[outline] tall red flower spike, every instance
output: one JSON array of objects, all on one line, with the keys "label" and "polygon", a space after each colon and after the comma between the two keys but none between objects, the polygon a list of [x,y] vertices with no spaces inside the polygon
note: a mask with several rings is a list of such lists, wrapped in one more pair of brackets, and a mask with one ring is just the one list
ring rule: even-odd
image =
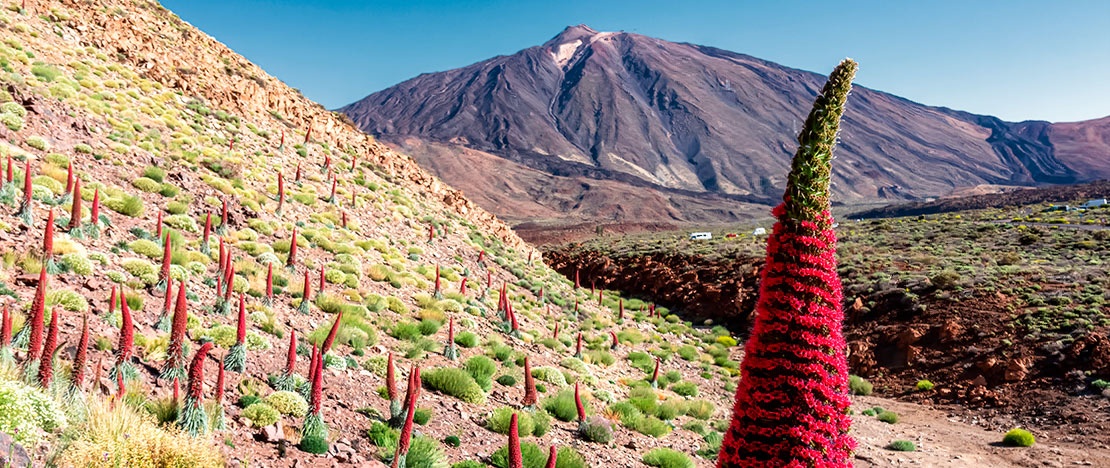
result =
[{"label": "tall red flower spike", "polygon": [[483,262],[485,254],[485,251],[483,250],[481,251],[480,251],[477,259],[477,263],[481,264]]},{"label": "tall red flower spike", "polygon": [[164,241],[162,265],[159,275],[159,284],[164,288],[169,278],[170,271],[170,267],[172,259],[171,236],[166,235]]},{"label": "tall red flower spike", "polygon": [[246,325],[245,298],[243,293],[239,293],[238,310],[238,314],[237,339],[236,344],[245,344],[246,332]]},{"label": "tall red flower spike", "polygon": [[[223,274],[225,271],[225,265],[227,258],[227,254],[224,240],[221,236],[219,239],[218,266],[217,270],[219,274]],[[217,288],[217,294],[219,294],[219,288]]]},{"label": "tall red flower spike", "polygon": [[559,336],[560,326],[559,322],[556,322],[554,327],[553,334],[553,339],[557,340]]},{"label": "tall red flower spike", "polygon": [[337,336],[337,334],[340,328],[343,315],[343,311],[341,309],[337,315],[329,332],[322,346],[321,351],[322,354],[326,354],[332,346]]},{"label": "tall red flower spike", "polygon": [[167,348],[167,360],[162,370],[160,378],[170,380],[183,377],[185,363],[184,348],[184,341],[187,324],[187,299],[186,284],[183,280],[178,286],[176,301],[171,323],[170,341]]},{"label": "tall red flower spike", "polygon": [[172,309],[174,297],[173,293],[172,278],[169,279],[167,279],[162,312],[161,313],[160,322],[162,318],[163,318],[168,316]]},{"label": "tall red flower spike", "polygon": [[326,288],[326,275],[325,266],[321,264],[319,272],[319,278],[318,293],[324,292]]},{"label": "tall red flower spike", "polygon": [[581,359],[582,355],[582,345],[583,337],[580,331],[577,335],[575,357]]},{"label": "tall red flower spike", "polygon": [[440,266],[436,264],[434,287],[434,297],[438,298],[442,297],[441,285]]},{"label": "tall red flower spike", "polygon": [[12,318],[10,314],[10,304],[4,303],[2,311],[2,321],[0,321],[0,349],[11,345],[12,333]]},{"label": "tall red flower spike", "polygon": [[175,404],[179,404],[180,400],[180,379],[175,377],[173,380],[173,384],[172,397]]},{"label": "tall red flower spike", "polygon": [[72,198],[70,218],[67,229],[72,230],[78,228],[80,225],[82,206],[80,179],[77,179],[74,183],[74,187],[73,189],[74,193]]},{"label": "tall red flower spike", "polygon": [[304,272],[302,299],[297,309],[302,313],[307,314],[309,311],[309,305],[311,301],[312,292],[311,289],[311,284],[307,268]]},{"label": "tall red flower spike", "polygon": [[746,345],[730,428],[725,432],[717,467],[794,466],[850,467],[855,442],[849,434],[848,370],[843,332],[842,292],[837,270],[833,221],[829,211],[830,166],[840,120],[857,64],[846,59],[833,71],[819,96],[798,138],[799,148],[794,158],[782,203],[772,211],[777,221],[768,240],[766,263],[763,269],[753,329]]},{"label": "tall red flower spike", "polygon": [[318,415],[321,413],[322,397],[323,362],[323,355],[321,352],[318,356],[312,378],[312,385],[311,389],[310,402],[312,406],[312,413]]},{"label": "tall red flower spike", "polygon": [[581,288],[580,277],[580,271],[576,269],[575,274],[575,286],[574,286],[576,290]]},{"label": "tall red flower spike", "polygon": [[109,302],[109,309],[108,313],[113,314],[117,307],[117,286],[113,283],[111,291]]},{"label": "tall red flower spike", "polygon": [[660,360],[657,356],[655,360],[654,370],[650,381],[653,388],[657,387],[658,378],[659,374],[660,366]]},{"label": "tall red flower spike", "polygon": [[72,381],[75,388],[80,389],[83,385],[85,375],[87,358],[87,351],[89,340],[88,318],[87,314],[83,316],[82,325],[82,332],[77,346],[73,363],[73,376]]},{"label": "tall red flower spike", "polygon": [[285,133],[282,129],[279,144],[279,148],[283,147],[284,145],[285,137]]},{"label": "tall red flower spike", "polygon": [[30,159],[25,161],[24,186],[24,192],[23,203],[28,206],[30,204],[33,192],[32,177],[30,166]]},{"label": "tall red flower spike", "polygon": [[54,224],[54,209],[50,207],[46,225],[45,225],[44,229],[43,254],[44,260],[52,259],[54,254],[53,250]]},{"label": "tall red flower spike", "polygon": [[207,212],[206,214],[204,227],[203,231],[202,246],[206,246],[209,241],[212,228],[211,212]]},{"label": "tall red flower spike", "polygon": [[432,242],[436,235],[435,228],[434,224],[430,224],[429,227],[429,232],[428,243]]},{"label": "tall red flower spike", "polygon": [[291,375],[295,372],[295,368],[297,356],[296,351],[297,348],[296,343],[296,332],[294,328],[290,328],[290,338],[287,356],[287,362],[285,372],[287,375]]},{"label": "tall red flower spike", "polygon": [[547,462],[544,468],[555,468],[557,461],[557,451],[555,445],[551,445],[549,449],[549,453]]},{"label": "tall red flower spike", "polygon": [[314,344],[311,351],[310,360],[309,373],[308,375],[310,383],[314,378],[314,373],[316,372],[316,368],[317,360],[320,359],[319,350],[318,346]]},{"label": "tall red flower spike", "polygon": [[604,290],[602,289],[598,289],[598,304],[599,306],[602,304],[603,300],[603,296]]},{"label": "tall red flower spike", "polygon": [[618,337],[616,333],[612,331],[610,331],[611,339],[611,349],[615,349],[617,348],[619,344]]},{"label": "tall red flower spike", "polygon": [[29,337],[28,353],[27,357],[28,361],[34,361],[40,359],[43,336],[43,331],[45,311],[45,302],[46,290],[48,286],[48,276],[45,268],[40,270],[39,280],[32,306],[30,323],[23,326],[30,326]]},{"label": "tall red flower spike", "polygon": [[521,452],[518,422],[518,416],[515,412],[511,415],[509,431],[508,456],[509,468],[523,468],[522,452]]},{"label": "tall red flower spike", "polygon": [[49,388],[51,382],[53,377],[53,359],[56,348],[57,350],[58,330],[58,324],[59,318],[62,312],[62,308],[57,306],[52,309],[52,314],[48,333],[43,348],[38,377],[40,384],[43,388]]},{"label": "tall red flower spike", "polygon": [[204,362],[213,347],[213,342],[205,342],[197,351],[190,365],[188,374],[189,376],[187,396],[199,401],[203,401],[204,395],[204,379],[203,375],[204,369]]},{"label": "tall red flower spike", "polygon": [[294,226],[292,234],[289,252],[286,263],[287,267],[291,268],[295,267],[296,258],[297,250],[297,228]]},{"label": "tall red flower spike", "polygon": [[73,165],[71,161],[67,166],[67,178],[65,190],[65,194],[69,194],[73,193],[74,181],[75,183],[74,176]]},{"label": "tall red flower spike", "polygon": [[574,393],[578,421],[580,425],[584,424],[586,420],[586,413],[580,395],[579,385],[576,381],[575,386],[575,395]]},{"label": "tall red flower spike", "polygon": [[6,183],[12,183],[14,179],[14,173],[12,159],[9,154],[7,157],[7,166]]},{"label": "tall red flower spike", "polygon": [[160,209],[157,214],[156,225],[156,237],[162,237],[163,229],[163,213]]},{"label": "tall red flower spike", "polygon": [[405,408],[406,415],[391,468],[406,467],[404,460],[410,447],[416,403],[419,397],[421,381],[420,378],[420,368],[415,365],[410,373],[408,390]]},{"label": "tall red flower spike", "polygon": [[525,392],[524,397],[521,403],[523,407],[529,407],[534,406],[537,402],[537,392],[534,379],[531,372],[530,361],[527,355],[524,360],[524,380]]},{"label": "tall red flower spike", "polygon": [[623,321],[624,317],[623,298],[619,298],[618,301],[618,319]]},{"label": "tall red flower spike", "polygon": [[131,313],[122,289],[121,291],[121,326],[117,352],[117,369],[122,367],[125,363],[129,362],[133,353],[133,347],[134,327]]},{"label": "tall red flower spike", "polygon": [[465,295],[467,291],[467,282],[468,278],[466,277],[461,278],[459,293],[463,295]]},{"label": "tall red flower spike", "polygon": [[329,199],[332,203],[335,203],[336,199],[337,178],[333,178],[332,181],[331,187],[331,191]]},{"label": "tall red flower spike", "polygon": [[90,219],[91,223],[95,224],[99,223],[99,209],[100,203],[99,198],[99,188],[95,188],[92,202],[92,206],[90,210]]},{"label": "tall red flower spike", "polygon": [[302,163],[298,162],[295,172],[295,182],[300,182],[302,177],[302,173],[301,164]]}]

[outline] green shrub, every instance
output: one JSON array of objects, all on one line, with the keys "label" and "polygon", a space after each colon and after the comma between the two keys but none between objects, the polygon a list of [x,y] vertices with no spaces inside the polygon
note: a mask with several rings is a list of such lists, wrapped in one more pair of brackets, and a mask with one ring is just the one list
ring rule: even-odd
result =
[{"label": "green shrub", "polygon": [[589,419],[582,432],[583,439],[589,442],[604,444],[608,444],[613,439],[613,432],[612,425],[607,419],[596,417]]},{"label": "green shrub", "polygon": [[93,269],[91,261],[84,256],[78,253],[71,253],[61,256],[61,264],[65,266],[70,271],[77,275],[86,276],[92,273]]},{"label": "green shrub", "polygon": [[894,424],[898,422],[898,417],[897,413],[890,411],[882,411],[875,416],[880,421],[890,424]]},{"label": "green shrub", "polygon": [[158,167],[154,166],[149,166],[144,169],[143,173],[143,177],[150,179],[159,183],[164,182],[165,175],[166,175],[164,170]]},{"label": "green shrub", "polygon": [[497,368],[497,364],[486,356],[476,355],[467,360],[464,367],[466,371],[480,387],[484,391],[489,391],[493,385],[491,379]]},{"label": "green shrub", "polygon": [[162,184],[153,180],[144,177],[140,177],[132,181],[132,185],[137,188],[145,192],[154,193],[158,192],[162,189]]},{"label": "green shrub", "polygon": [[904,452],[912,452],[916,451],[916,446],[913,441],[905,440],[895,440],[886,446],[887,449],[895,451]]},{"label": "green shrub", "polygon": [[330,447],[328,442],[325,438],[318,436],[306,436],[299,442],[298,447],[299,448],[306,453],[317,454],[317,455],[327,453]]},{"label": "green shrub", "polygon": [[935,385],[931,381],[927,380],[921,380],[916,383],[915,387],[919,391],[929,391],[934,389]]},{"label": "green shrub", "polygon": [[103,202],[106,207],[123,215],[131,217],[138,217],[142,215],[144,210],[142,198],[131,195],[124,195],[118,198],[113,197],[107,199]]},{"label": "green shrub", "polygon": [[658,438],[667,435],[672,431],[672,427],[662,420],[654,416],[647,416],[636,422],[633,429],[642,434]]},{"label": "green shrub", "polygon": [[471,375],[462,369],[452,368],[433,368],[421,374],[422,382],[430,388],[455,397],[465,402],[477,404],[484,404],[486,400],[485,394]]},{"label": "green shrub", "polygon": [[282,416],[278,410],[266,403],[255,403],[243,410],[242,416],[250,420],[253,427],[261,427],[268,426],[275,423]]},{"label": "green shrub", "polygon": [[65,413],[59,403],[41,390],[18,381],[9,380],[5,377],[0,377],[0,432],[13,435],[16,442],[30,446],[39,441],[43,435],[65,427],[67,423]]},{"label": "green shrub", "polygon": [[415,323],[405,321],[407,322],[397,322],[389,331],[389,335],[397,339],[402,340],[413,341],[423,336],[420,332],[419,325]]},{"label": "green shrub", "polygon": [[642,458],[643,463],[650,466],[664,468],[694,468],[695,464],[688,455],[672,449],[660,447],[651,450],[644,454]]},{"label": "green shrub", "polygon": [[[560,392],[554,396],[543,400],[542,405],[543,409],[556,418],[562,421],[568,422],[577,420],[577,408],[575,402],[573,390],[568,389]],[[583,405],[589,413],[589,406],[588,401],[583,400]]]},{"label": "green shrub", "polygon": [[442,324],[443,323],[433,320],[425,319],[420,322],[418,326],[419,327],[419,331],[422,336],[429,336],[434,334],[438,331]]},{"label": "green shrub", "polygon": [[713,414],[715,410],[715,407],[713,403],[706,400],[692,400],[687,403],[687,415],[702,420],[708,420]]},{"label": "green shrub", "polygon": [[[444,438],[444,443],[449,446],[455,448],[459,447],[461,445],[461,441],[459,437],[454,435],[450,435]],[[478,468],[482,468],[483,464],[482,466],[479,462]],[[452,468],[459,466],[459,464],[455,464]]]},{"label": "green shrub", "polygon": [[1005,446],[1020,447],[1028,447],[1034,445],[1035,441],[1035,436],[1028,431],[1020,428],[1016,428],[1007,432],[1004,436],[1002,442]]},{"label": "green shrub", "polygon": [[[541,448],[534,443],[522,442],[521,449],[523,468],[542,468],[546,466],[548,451]],[[573,448],[565,446],[557,449],[556,468],[583,468],[587,466],[582,456]],[[500,468],[508,468],[508,446],[503,446],[491,455],[490,460],[493,466]]]},{"label": "green shrub", "polygon": [[684,381],[673,385],[669,389],[679,395],[686,397],[694,397],[698,395],[698,388],[696,384],[688,381]]},{"label": "green shrub", "polygon": [[873,390],[873,385],[861,377],[854,375],[849,375],[849,386],[851,394],[866,396],[871,395]]},{"label": "green shrub", "polygon": [[495,381],[504,386],[511,387],[517,383],[516,378],[511,375],[506,374],[498,377]]},{"label": "green shrub", "polygon": [[677,352],[681,358],[687,361],[692,361],[698,358],[699,353],[696,347],[689,345],[684,345],[678,348]]},{"label": "green shrub", "polygon": [[304,397],[297,393],[290,391],[279,391],[273,393],[266,397],[263,401],[275,409],[282,414],[297,417],[304,417],[308,409],[308,404]]},{"label": "green shrub", "polygon": [[425,408],[417,408],[414,414],[413,420],[416,424],[421,425],[426,425],[430,420],[432,418],[433,412],[431,409]]},{"label": "green shrub", "polygon": [[493,411],[488,421],[487,427],[494,432],[501,434],[508,434],[512,415],[517,413],[518,421],[518,434],[522,437],[526,437],[533,434],[534,424],[531,412],[504,407],[502,407]]},{"label": "green shrub", "polygon": [[456,334],[455,339],[455,343],[464,348],[472,348],[478,344],[478,336],[474,333],[467,331]]},{"label": "green shrub", "polygon": [[536,367],[531,370],[532,376],[542,381],[547,382],[553,385],[561,387],[567,385],[567,381],[563,373],[559,369],[552,367],[548,367]]}]

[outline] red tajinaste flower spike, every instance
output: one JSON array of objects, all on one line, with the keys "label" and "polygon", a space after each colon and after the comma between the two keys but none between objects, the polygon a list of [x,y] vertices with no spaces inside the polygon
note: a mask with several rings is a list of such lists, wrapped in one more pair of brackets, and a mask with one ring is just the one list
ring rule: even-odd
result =
[{"label": "red tajinaste flower spike", "polygon": [[207,245],[209,241],[212,228],[211,212],[207,212],[203,231],[202,245]]},{"label": "red tajinaste flower spike", "polygon": [[603,289],[598,289],[598,304],[599,306],[602,304],[603,298],[603,293],[604,293]]},{"label": "red tajinaste flower spike", "polygon": [[579,385],[576,381],[575,386],[575,395],[574,393],[578,421],[580,425],[584,424],[586,420],[586,413],[581,399]]},{"label": "red tajinaste flower spike", "polygon": [[224,366],[218,366],[218,373],[214,399],[218,405],[222,404],[223,400],[225,383],[225,371]]},{"label": "red tajinaste flower spike", "polygon": [[291,268],[295,267],[296,258],[297,250],[297,229],[295,225],[292,232],[289,254],[287,258],[286,265],[287,267]]},{"label": "red tajinaste flower spike", "polygon": [[479,252],[479,254],[477,260],[478,263],[483,263],[485,252],[484,250],[483,250]]},{"label": "red tajinaste flower spike", "polygon": [[48,286],[48,277],[45,267],[40,270],[39,280],[36,291],[35,297],[32,304],[31,314],[28,353],[27,357],[28,361],[34,361],[40,359],[40,355],[43,337],[43,331],[45,311],[45,300],[46,290]]},{"label": "red tajinaste flower spike", "polygon": [[220,224],[221,229],[226,229],[228,226],[228,219],[229,215],[228,204],[226,199],[222,200],[221,217],[221,226]]},{"label": "red tajinaste flower spike", "polygon": [[532,376],[529,358],[526,355],[524,362],[524,374],[525,392],[524,397],[521,403],[523,407],[529,407],[534,406],[537,402],[537,391],[535,386],[534,377]]},{"label": "red tajinaste flower spike", "polygon": [[556,468],[557,458],[557,451],[555,445],[551,445],[549,449],[549,454],[547,462],[544,468]]},{"label": "red tajinaste flower spike", "polygon": [[331,159],[330,155],[326,154],[325,153],[325,158],[324,162],[323,167],[327,172],[328,170],[328,178],[330,179],[331,173],[330,175],[331,163]]},{"label": "red tajinaste flower spike", "polygon": [[38,377],[40,384],[43,388],[49,388],[53,375],[53,359],[56,348],[57,350],[58,330],[58,321],[62,311],[61,307],[53,307],[49,328],[43,348]]},{"label": "red tajinaste flower spike", "polygon": [[322,398],[323,360],[323,353],[320,353],[317,358],[312,378],[311,397],[310,402],[312,405],[312,413],[317,415],[321,414]]},{"label": "red tajinaste flower spike", "polygon": [[122,400],[126,395],[127,391],[123,377],[122,373],[117,373],[116,377],[117,383],[117,389],[116,398],[113,402],[113,406],[117,402]]},{"label": "red tajinaste flower spike", "polygon": [[267,267],[266,286],[265,293],[267,301],[272,303],[273,298],[274,294],[273,289],[273,264],[268,262]]},{"label": "red tajinaste flower spike", "polygon": [[73,165],[71,161],[67,166],[67,178],[66,182],[65,193],[68,194],[73,193],[74,181],[75,183],[74,176]]},{"label": "red tajinaste flower spike", "polygon": [[307,268],[304,272],[302,299],[297,309],[302,313],[308,313],[312,295],[310,278]]},{"label": "red tajinaste flower spike", "polygon": [[172,278],[168,278],[166,284],[166,288],[164,296],[164,300],[162,312],[162,316],[167,316],[172,309],[174,297],[173,293]]},{"label": "red tajinaste flower spike", "polygon": [[173,380],[173,388],[172,392],[173,401],[179,404],[180,400],[180,380],[176,376]]},{"label": "red tajinaste flower spike", "polygon": [[100,203],[99,198],[99,188],[95,188],[90,211],[90,221],[94,224],[99,223],[99,209]]},{"label": "red tajinaste flower spike", "polygon": [[343,315],[343,311],[340,310],[337,315],[321,349],[322,354],[326,354],[332,346],[337,336],[337,334],[340,328]]},{"label": "red tajinaste flower spike", "polygon": [[45,225],[44,229],[43,254],[43,259],[52,259],[54,254],[53,250],[54,224],[54,209],[50,207],[46,225]]},{"label": "red tajinaste flower spike", "polygon": [[468,279],[467,277],[463,277],[461,281],[460,286],[459,293],[463,295],[465,295],[467,291],[467,285]]},{"label": "red tajinaste flower spike", "polygon": [[123,290],[121,288],[121,323],[120,336],[117,348],[117,369],[121,368],[125,363],[129,362],[133,353],[133,345],[134,327],[131,313]]},{"label": "red tajinaste flower spike", "polygon": [[89,340],[88,315],[84,314],[82,322],[82,332],[77,346],[73,363],[73,376],[72,380],[75,388],[80,389],[83,385],[86,369],[87,351]]},{"label": "red tajinaste flower spike", "polygon": [[389,352],[387,360],[387,374],[386,379],[387,395],[391,401],[396,401],[399,395],[398,394],[395,377],[395,370],[393,353]]},{"label": "red tajinaste flower spike", "polygon": [[30,204],[33,192],[32,177],[32,173],[30,169],[30,159],[25,161],[24,186],[24,195],[23,202],[25,206],[29,206]]},{"label": "red tajinaste flower spike", "polygon": [[6,347],[11,345],[12,331],[12,319],[10,313],[10,304],[5,303],[2,310],[2,321],[0,321],[0,348]]},{"label": "red tajinaste flower spike", "polygon": [[575,275],[575,288],[576,290],[581,288],[580,277],[580,271],[576,268]]},{"label": "red tajinaste flower spike", "polygon": [[337,179],[333,177],[331,185],[331,191],[329,199],[333,203],[335,203],[336,197]]},{"label": "red tajinaste flower spike", "polygon": [[579,301],[577,297],[575,298],[575,302],[574,313],[576,318],[578,317],[579,313]]},{"label": "red tajinaste flower spike", "polygon": [[544,289],[541,285],[540,291],[539,289],[538,297],[542,305],[546,303],[546,301]]},{"label": "red tajinaste flower spike", "polygon": [[717,463],[718,468],[761,466],[793,466],[850,467],[855,442],[849,434],[848,369],[843,332],[842,289],[837,273],[835,238],[829,200],[831,162],[840,120],[857,65],[846,59],[832,72],[798,137],[799,147],[792,164],[783,201],[771,213],[778,219],[768,240],[766,262],[762,272],[754,326],[745,349],[730,427],[725,433]]},{"label": "red tajinaste flower spike", "polygon": [[[225,266],[227,255],[224,239],[220,236],[219,241],[218,266],[218,273],[223,274],[225,271]],[[219,293],[219,289],[217,287],[217,293]]]},{"label": "red tajinaste flower spike", "polygon": [[72,199],[70,219],[66,229],[72,230],[77,228],[80,226],[82,206],[80,179],[79,179],[74,182],[73,192],[74,192]]},{"label": "red tajinaste flower spike", "polygon": [[582,353],[582,343],[583,339],[582,334],[580,331],[577,335],[575,357],[581,359]]},{"label": "red tajinaste flower spike", "polygon": [[357,153],[352,153],[351,156],[351,162],[350,164],[352,173],[356,168],[357,166]]},{"label": "red tajinaste flower spike", "polygon": [[514,412],[511,416],[509,431],[509,441],[508,446],[509,468],[523,468],[522,454],[520,444],[518,424],[518,415]]},{"label": "red tajinaste flower spike", "polygon": [[308,375],[310,383],[314,378],[314,374],[316,370],[317,359],[320,359],[318,346],[314,344],[311,351],[310,360],[309,373]]},{"label": "red tajinaste flower spike", "polygon": [[296,350],[297,347],[296,342],[296,331],[294,328],[290,328],[290,338],[287,356],[287,363],[285,369],[285,375],[292,375],[295,371],[296,361],[297,357]]},{"label": "red tajinaste flower spike", "polygon": [[325,266],[321,264],[319,272],[319,278],[318,293],[324,292],[326,288],[326,277]]},{"label": "red tajinaste flower spike", "polygon": [[113,283],[111,291],[109,302],[109,309],[108,313],[112,315],[115,311],[117,306],[117,286]]},{"label": "red tajinaste flower spike", "polygon": [[612,341],[611,345],[611,349],[615,349],[617,348],[619,344],[618,337],[616,333],[612,331],[608,332],[610,333]]},{"label": "red tajinaste flower spike", "polygon": [[438,298],[442,297],[441,284],[440,267],[438,264],[435,271],[434,292],[434,296]]},{"label": "red tajinaste flower spike", "polygon": [[509,309],[508,307],[511,329],[514,334],[519,332],[519,328],[516,316],[510,302]]},{"label": "red tajinaste flower spike", "polygon": [[[348,222],[348,216],[346,211],[342,211],[344,212],[341,212],[341,227],[343,228],[347,228]],[[354,199],[352,195],[352,208],[354,204]]]},{"label": "red tajinaste flower spike", "polygon": [[429,225],[429,230],[428,241],[429,243],[433,241],[436,235],[434,223]]},{"label": "red tajinaste flower spike", "polygon": [[302,144],[306,145],[309,143],[310,137],[312,131],[312,127],[309,127],[305,134],[304,143]]},{"label": "red tajinaste flower spike", "polygon": [[559,336],[560,326],[559,322],[556,322],[554,328],[553,335],[553,339],[557,340]]},{"label": "red tajinaste flower spike", "polygon": [[230,304],[230,302],[234,288],[235,269],[234,265],[230,262],[230,254],[229,252],[228,262],[229,266],[227,270],[227,277],[225,281],[224,299],[225,303]]},{"label": "red tajinaste flower spike", "polygon": [[279,144],[279,148],[281,148],[284,146],[285,138],[285,133],[282,129]]},{"label": "red tajinaste flower spike", "polygon": [[160,209],[157,214],[156,227],[156,237],[162,237],[163,229],[163,213]]},{"label": "red tajinaste flower spike", "polygon": [[223,295],[222,294],[224,277],[223,275],[219,275],[218,277],[217,275],[216,286],[216,294],[218,298]]},{"label": "red tajinaste flower spike", "polygon": [[657,386],[658,379],[660,367],[660,361],[659,357],[656,357],[655,362],[654,370],[652,374],[651,381],[651,386],[655,389]]},{"label": "red tajinaste flower spike", "polygon": [[185,364],[184,349],[184,341],[187,323],[187,289],[185,281],[178,283],[177,296],[171,323],[170,340],[167,349],[167,361],[162,371],[161,378],[166,379],[180,378]]},{"label": "red tajinaste flower spike", "polygon": [[164,238],[163,257],[162,264],[159,276],[160,285],[164,287],[169,278],[170,272],[170,268],[172,257],[171,240],[171,236],[167,235]]},{"label": "red tajinaste flower spike", "polygon": [[9,154],[7,157],[7,166],[6,183],[12,183],[14,179],[14,173],[12,159]]},{"label": "red tajinaste flower spike", "polygon": [[302,177],[302,173],[301,164],[302,163],[298,162],[295,172],[295,182],[300,182]]},{"label": "red tajinaste flower spike", "polygon": [[203,401],[204,395],[204,380],[203,376],[204,370],[204,363],[213,346],[213,342],[204,342],[194,356],[189,368],[189,386],[187,395],[198,402]]},{"label": "red tajinaste flower spike", "polygon": [[618,301],[618,312],[619,310],[618,319],[623,321],[624,317],[623,298],[619,298]]},{"label": "red tajinaste flower spike", "polygon": [[245,344],[246,332],[246,325],[245,298],[243,293],[239,293],[238,309],[239,315],[238,313],[237,339],[236,343],[241,344]]},{"label": "red tajinaste flower spike", "polygon": [[654,303],[649,304],[649,317],[654,317],[656,313],[656,308]]},{"label": "red tajinaste flower spike", "polygon": [[489,289],[492,285],[491,276],[491,272],[487,269],[486,279],[485,286],[485,291],[487,291],[487,293]]},{"label": "red tajinaste flower spike", "polygon": [[285,187],[283,174],[279,171],[277,184],[278,186],[278,203],[277,212],[280,214],[282,210],[285,196]]},{"label": "red tajinaste flower spike", "polygon": [[416,403],[419,397],[420,387],[419,367],[414,366],[410,373],[408,394],[407,394],[405,410],[406,414],[405,420],[400,435],[392,466],[392,468],[405,467],[404,460],[410,447]]}]

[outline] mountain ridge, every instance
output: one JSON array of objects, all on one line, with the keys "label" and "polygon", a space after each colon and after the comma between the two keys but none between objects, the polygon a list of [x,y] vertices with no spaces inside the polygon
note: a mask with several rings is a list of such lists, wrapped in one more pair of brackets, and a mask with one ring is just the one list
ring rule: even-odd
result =
[{"label": "mountain ridge", "polygon": [[[364,130],[390,144],[413,139],[480,151],[542,172],[583,182],[606,180],[628,184],[620,190],[601,191],[605,197],[619,196],[622,190],[654,190],[663,196],[711,197],[750,208],[772,204],[785,182],[775,175],[785,173],[804,110],[819,88],[821,75],[715,47],[669,42],[633,33],[597,32],[585,25],[569,26],[546,43],[452,70],[421,75],[339,109]],[[847,112],[838,155],[844,162],[832,181],[837,200],[844,203],[910,200],[939,196],[966,187],[988,184],[1027,186],[1079,182],[1101,178],[1110,172],[1098,162],[1110,155],[1110,148],[1095,121],[1059,125],[1043,121],[1007,122],[994,117],[923,104],[865,87],[857,87]],[[591,219],[645,221],[658,208],[633,210],[633,214],[598,209]],[[680,214],[678,222],[735,221],[734,217],[697,210]],[[440,177],[470,193],[472,174],[437,172]],[[487,207],[511,222],[528,219],[511,204]],[[409,150],[421,164],[431,165],[432,155]],[[551,205],[551,218],[580,217],[580,212],[561,214]],[[507,180],[515,179],[516,173],[491,175]],[[441,151],[435,157],[451,157]]]}]

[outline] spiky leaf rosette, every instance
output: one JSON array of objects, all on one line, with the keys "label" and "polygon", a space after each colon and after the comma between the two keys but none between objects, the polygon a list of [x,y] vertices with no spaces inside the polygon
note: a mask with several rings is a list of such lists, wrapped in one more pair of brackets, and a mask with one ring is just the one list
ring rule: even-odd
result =
[{"label": "spiky leaf rosette", "polygon": [[310,404],[312,409],[305,419],[301,434],[302,438],[301,449],[315,453],[321,453],[316,450],[321,449],[321,441],[325,452],[327,447],[328,429],[323,419],[321,408],[322,402],[322,394],[323,354],[320,354],[314,364]]},{"label": "spiky leaf rosette", "polygon": [[187,321],[186,283],[182,282],[178,285],[177,296],[171,324],[170,341],[167,348],[167,359],[161,371],[160,379],[168,380],[181,379],[185,377],[185,337]]},{"label": "spiky leaf rosette", "polygon": [[857,64],[847,59],[834,70],[816,102],[798,139],[800,147],[794,158],[783,203],[773,210],[778,220],[768,241],[766,265],[763,269],[754,327],[745,349],[732,420],[720,450],[717,467],[796,466],[849,467],[855,442],[849,435],[848,371],[842,327],[841,288],[836,269],[835,240],[829,208],[830,165],[840,120]]},{"label": "spiky leaf rosette", "polygon": [[296,361],[296,330],[291,328],[289,344],[287,354],[287,363],[285,368],[282,373],[272,378],[272,384],[277,391],[296,391],[296,379],[294,378]]},{"label": "spiky leaf rosette", "polygon": [[454,340],[455,334],[453,316],[449,320],[449,327],[447,343],[444,352],[444,356],[451,361],[458,359],[458,352],[455,346]]},{"label": "spiky leaf rosette", "polygon": [[178,426],[185,432],[193,436],[205,435],[209,426],[207,414],[203,407],[204,392],[203,385],[203,374],[205,361],[213,346],[212,342],[205,342],[197,351],[189,367],[189,386],[184,403],[180,411],[177,422]]}]

